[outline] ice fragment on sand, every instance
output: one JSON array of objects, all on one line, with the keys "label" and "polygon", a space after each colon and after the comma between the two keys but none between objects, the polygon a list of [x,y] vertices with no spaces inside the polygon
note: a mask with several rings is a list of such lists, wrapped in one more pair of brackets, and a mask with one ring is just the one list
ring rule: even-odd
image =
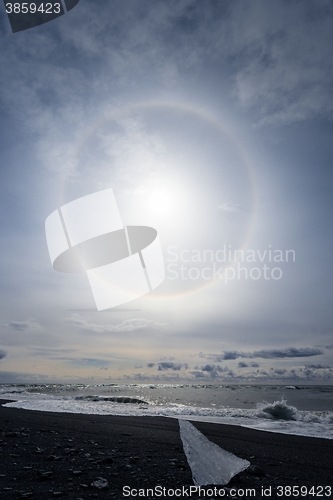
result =
[{"label": "ice fragment on sand", "polygon": [[196,486],[200,486],[212,484],[226,485],[232,477],[249,467],[250,463],[249,461],[241,459],[233,454],[221,448],[217,445],[209,440],[188,421],[180,419],[179,422],[180,430],[180,434],[183,444],[184,451],[191,469],[193,481]]},{"label": "ice fragment on sand", "polygon": [[105,489],[109,487],[109,484],[107,480],[101,477],[100,477],[95,480],[95,481],[91,483],[91,487],[94,487],[98,489]]}]

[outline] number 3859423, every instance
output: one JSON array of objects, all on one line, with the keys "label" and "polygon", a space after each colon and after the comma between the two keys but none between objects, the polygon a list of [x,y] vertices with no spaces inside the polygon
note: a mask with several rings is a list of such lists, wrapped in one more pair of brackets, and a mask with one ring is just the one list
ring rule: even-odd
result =
[{"label": "number 3859423", "polygon": [[37,7],[36,3],[25,2],[23,3],[12,3],[8,2],[6,5],[6,12],[9,14],[26,14],[30,13],[32,14],[36,13],[51,14],[59,14],[61,11],[61,3],[42,3]]}]

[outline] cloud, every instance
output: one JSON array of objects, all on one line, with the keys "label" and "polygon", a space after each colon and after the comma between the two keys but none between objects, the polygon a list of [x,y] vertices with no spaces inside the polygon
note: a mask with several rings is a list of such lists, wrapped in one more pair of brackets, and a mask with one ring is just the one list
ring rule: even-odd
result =
[{"label": "cloud", "polygon": [[147,364],[148,369],[149,368],[151,368],[155,366],[155,363],[151,363],[153,362]]},{"label": "cloud", "polygon": [[242,361],[241,360],[238,364],[239,369],[240,368],[244,368],[249,366],[246,362]]},{"label": "cloud", "polygon": [[227,366],[223,367],[219,365],[211,364],[207,364],[202,366],[201,367],[197,366],[194,367],[194,371],[190,372],[192,374],[197,378],[202,376],[198,374],[201,373],[205,376],[206,375],[211,378],[216,378],[221,376],[221,374],[225,374],[228,376],[233,376],[233,371],[228,368]]},{"label": "cloud", "polygon": [[151,374],[143,373],[139,372],[141,373],[136,373],[132,375],[124,375],[123,378],[130,380],[146,381],[163,382],[177,382],[181,380],[179,373],[173,372],[162,373],[156,374]]},{"label": "cloud", "polygon": [[90,323],[84,318],[78,315],[79,314],[75,314],[69,318],[65,318],[65,322],[73,324],[81,329],[97,333],[116,332],[131,332],[141,330],[150,329],[154,329],[163,330],[167,329],[169,325],[166,323],[161,323],[143,318],[138,318],[126,320],[116,325],[105,325]]},{"label": "cloud", "polygon": [[194,370],[190,372],[193,377],[196,378],[205,378],[205,374],[201,371],[197,370]]},{"label": "cloud", "polygon": [[60,348],[50,347],[52,348],[44,347],[38,347],[34,346],[32,347],[28,347],[29,350],[33,352],[33,355],[38,356],[40,356],[44,358],[53,359],[65,359],[60,357],[58,356],[72,355],[76,353],[77,353],[77,349],[71,348]]},{"label": "cloud", "polygon": [[207,378],[214,379],[219,378],[220,380],[234,378],[235,374],[233,370],[229,369],[227,366],[223,367],[219,365],[206,365],[201,367],[196,366],[194,370],[190,372],[195,378]]},{"label": "cloud", "polygon": [[[330,94],[333,82],[333,63],[329,49],[333,43],[332,20],[332,6],[324,2],[320,5],[303,2],[284,3],[281,9],[281,2],[267,2],[260,0],[239,10],[238,20],[234,17],[234,35],[243,26],[244,32],[240,33],[239,52],[244,54],[243,64],[239,66],[236,76],[235,94],[242,106],[255,108],[260,116],[259,125],[296,122],[323,116],[328,117],[332,115],[333,105]],[[244,23],[246,17],[247,27]],[[242,44],[247,43],[247,48]]]},{"label": "cloud", "polygon": [[305,383],[311,381],[322,383],[329,383],[333,378],[333,368],[329,366],[315,365],[304,365],[290,368],[270,367],[267,369],[258,369],[250,371],[245,371],[246,366],[241,366],[241,371],[238,372],[218,365],[206,365],[201,367],[197,366],[189,374],[196,379],[216,379],[222,381],[254,381],[259,380],[262,382],[276,381],[297,382]]},{"label": "cloud", "polygon": [[240,208],[240,204],[233,204],[226,202],[225,201],[222,205],[218,205],[218,209],[223,211],[228,212],[238,213],[241,211]]},{"label": "cloud", "polygon": [[27,318],[29,319],[23,321],[19,321],[13,320],[8,323],[2,324],[7,328],[9,328],[13,330],[20,331],[39,331],[43,330],[43,328],[40,324],[37,319],[33,318]]},{"label": "cloud", "polygon": [[188,369],[188,364],[186,363],[182,364],[180,363],[168,362],[164,361],[166,362],[159,362],[158,365],[158,371],[162,371],[169,370],[178,371],[184,368],[185,370]]},{"label": "cloud", "polygon": [[318,348],[308,347],[301,348],[289,347],[290,348],[278,349],[265,349],[257,351],[250,352],[236,351],[225,351],[220,354],[209,354],[199,353],[199,357],[210,359],[219,362],[225,360],[234,360],[238,358],[253,358],[274,359],[289,358],[310,357],[319,355],[323,354],[323,350]]},{"label": "cloud", "polygon": [[[20,33],[20,43],[11,36],[3,37],[3,50],[0,55],[1,72],[0,85],[2,101],[10,115],[38,136],[36,141],[38,154],[47,168],[74,176],[80,164],[73,134],[94,109],[103,112],[111,94],[123,89],[133,92],[134,83],[138,87],[148,79],[154,89],[187,83],[189,77],[201,77],[203,69],[220,67],[233,87],[233,94],[240,106],[253,110],[259,123],[288,123],[318,116],[331,117],[333,106],[331,95],[333,80],[331,49],[333,41],[332,22],[332,6],[328,3],[314,4],[310,2],[267,2],[263,0],[243,3],[240,9],[239,2],[218,2],[208,9],[206,3],[181,0],[177,3],[161,2],[153,3],[143,0],[128,9],[125,3],[96,2],[96,8],[82,4],[75,14],[77,21],[74,26],[72,17],[54,23],[46,30],[36,29],[31,33]],[[60,41],[66,48],[66,58],[57,58]],[[41,89],[47,89],[47,97]]]},{"label": "cloud", "polygon": [[330,365],[314,364],[309,364],[304,366],[307,367],[305,368],[317,370],[320,369],[331,369]]},{"label": "cloud", "polygon": [[3,350],[0,350],[0,360],[6,357],[7,356],[7,352]]},{"label": "cloud", "polygon": [[307,357],[316,356],[324,353],[323,351],[317,348],[312,348],[308,347],[302,348],[297,348],[292,347],[284,349],[271,349],[256,351],[249,357],[258,358],[272,359],[277,358],[290,358]]}]

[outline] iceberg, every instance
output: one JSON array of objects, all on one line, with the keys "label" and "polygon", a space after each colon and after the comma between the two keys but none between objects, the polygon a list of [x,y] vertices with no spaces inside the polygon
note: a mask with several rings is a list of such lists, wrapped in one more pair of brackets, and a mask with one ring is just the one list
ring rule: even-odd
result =
[{"label": "iceberg", "polygon": [[180,429],[180,435],[187,460],[192,472],[192,476],[195,486],[212,485],[212,484],[225,485],[229,482],[232,477],[250,466],[250,462],[240,458],[216,445],[207,438],[193,425],[188,420],[178,420]]}]

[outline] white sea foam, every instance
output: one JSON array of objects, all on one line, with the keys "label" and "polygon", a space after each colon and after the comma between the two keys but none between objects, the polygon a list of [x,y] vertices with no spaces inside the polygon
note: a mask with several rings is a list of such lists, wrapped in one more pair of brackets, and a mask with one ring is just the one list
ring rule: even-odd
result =
[{"label": "white sea foam", "polygon": [[271,403],[264,402],[257,405],[257,408],[246,409],[234,408],[218,408],[195,406],[189,404],[171,403],[161,404],[138,397],[91,395],[78,396],[74,395],[67,396],[63,395],[26,391],[13,393],[3,391],[1,396],[16,400],[4,406],[33,410],[59,412],[109,415],[138,416],[162,416],[188,420],[205,421],[214,423],[243,426],[265,431],[333,439],[333,412],[327,411],[300,411],[296,407],[288,405],[286,400],[282,399]]},{"label": "white sea foam", "polygon": [[257,408],[259,412],[258,416],[264,418],[269,418],[279,420],[302,420],[301,416],[299,412],[296,407],[292,406],[288,406],[286,400],[282,399],[281,401],[274,401],[273,403],[269,403],[265,401],[257,404]]}]

